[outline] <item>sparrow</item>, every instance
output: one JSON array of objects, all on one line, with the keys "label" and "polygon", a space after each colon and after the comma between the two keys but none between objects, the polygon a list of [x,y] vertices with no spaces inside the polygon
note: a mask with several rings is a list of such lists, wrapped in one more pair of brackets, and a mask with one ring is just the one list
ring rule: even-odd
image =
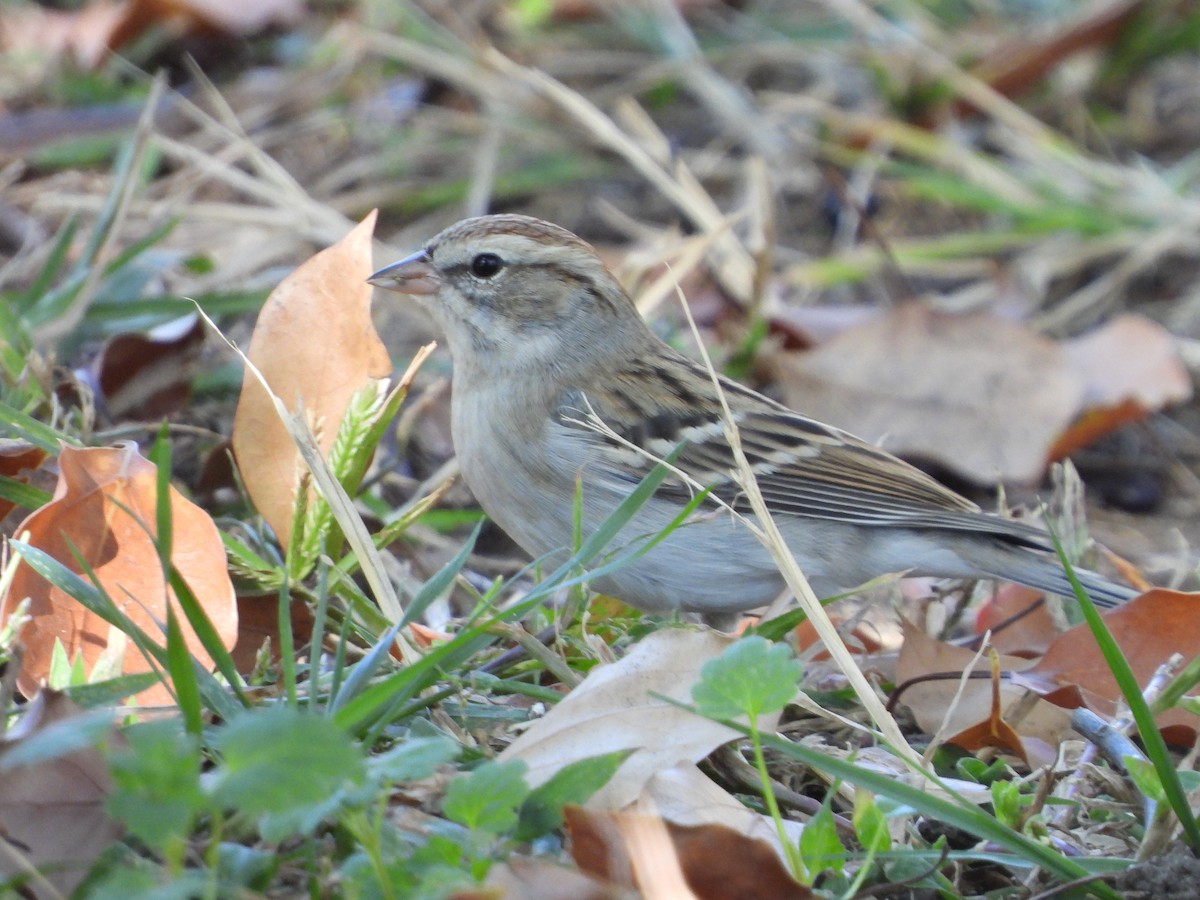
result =
[{"label": "sparrow", "polygon": [[[643,320],[631,299],[589,244],[563,227],[522,215],[492,215],[463,220],[438,234],[423,249],[371,275],[371,284],[412,297],[425,308],[445,335],[453,364],[452,436],[464,478],[486,513],[533,557],[569,553],[574,530],[577,482],[581,485],[580,514],[585,537],[601,525],[661,459],[670,458],[673,469],[622,532],[630,547],[666,531],[700,492],[708,491],[686,520],[629,564],[596,577],[590,586],[648,612],[689,611],[718,616],[763,607],[779,595],[785,584],[770,554],[747,525],[755,519],[740,482],[719,392],[723,393],[762,496],[787,545],[818,596],[837,596],[889,572],[956,578],[995,578],[1062,595],[1074,594],[1047,534],[1035,525],[988,513],[913,466],[860,438],[802,415],[696,363],[659,339]],[[1078,568],[1074,573],[1095,602],[1111,607],[1137,592]]]}]

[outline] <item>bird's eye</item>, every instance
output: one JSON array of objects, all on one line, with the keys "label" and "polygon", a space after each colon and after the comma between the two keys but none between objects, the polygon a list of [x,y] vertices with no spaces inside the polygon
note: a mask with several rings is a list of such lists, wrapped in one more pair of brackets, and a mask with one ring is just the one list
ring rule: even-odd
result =
[{"label": "bird's eye", "polygon": [[503,268],[504,263],[500,256],[493,253],[481,253],[474,256],[470,264],[470,271],[476,278],[487,279],[493,277]]}]

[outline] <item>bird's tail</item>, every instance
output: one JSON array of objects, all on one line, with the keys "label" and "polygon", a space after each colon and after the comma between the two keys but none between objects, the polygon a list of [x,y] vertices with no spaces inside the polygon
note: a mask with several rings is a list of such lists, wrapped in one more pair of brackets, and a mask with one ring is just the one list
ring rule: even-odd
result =
[{"label": "bird's tail", "polygon": [[[1018,570],[1020,574],[1015,577],[1013,571],[992,571],[988,573],[998,578],[1021,583],[1033,588],[1066,597],[1075,597],[1074,588],[1066,572],[1058,560],[1048,558],[1035,563],[1028,559]],[[1105,608],[1114,608],[1140,594],[1137,589],[1114,582],[1099,574],[1086,569],[1073,567],[1072,571],[1083,589],[1096,605]]]}]

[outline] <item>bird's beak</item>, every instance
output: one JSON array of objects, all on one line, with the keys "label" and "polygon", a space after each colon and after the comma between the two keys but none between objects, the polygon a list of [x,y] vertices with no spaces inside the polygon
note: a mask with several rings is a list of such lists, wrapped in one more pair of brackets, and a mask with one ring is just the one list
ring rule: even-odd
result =
[{"label": "bird's beak", "polygon": [[434,295],[440,289],[441,279],[432,265],[428,254],[424,249],[373,273],[367,280],[370,284],[403,294],[418,296]]}]

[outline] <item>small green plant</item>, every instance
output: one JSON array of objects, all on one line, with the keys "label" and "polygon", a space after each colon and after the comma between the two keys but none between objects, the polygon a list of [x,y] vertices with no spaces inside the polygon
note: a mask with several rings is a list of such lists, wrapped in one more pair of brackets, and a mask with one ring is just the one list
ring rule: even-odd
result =
[{"label": "small green plant", "polygon": [[786,852],[793,876],[802,881],[811,881],[812,874],[801,855],[798,847],[788,838],[770,780],[763,751],[760,717],[783,709],[795,696],[802,668],[786,644],[772,644],[763,637],[751,636],[733,644],[718,658],[702,667],[701,680],[691,691],[697,710],[703,715],[718,719],[747,718],[754,763],[759,776],[764,799]]}]

